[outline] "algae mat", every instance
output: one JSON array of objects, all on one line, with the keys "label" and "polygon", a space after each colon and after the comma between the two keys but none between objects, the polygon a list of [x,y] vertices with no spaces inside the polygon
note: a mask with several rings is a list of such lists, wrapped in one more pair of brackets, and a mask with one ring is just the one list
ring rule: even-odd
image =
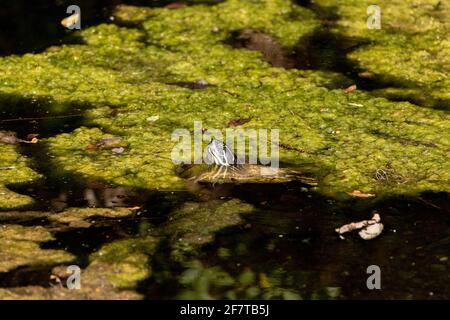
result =
[{"label": "algae mat", "polygon": [[380,10],[380,29],[368,30],[366,20],[357,17],[366,17],[367,8],[374,3],[367,1],[339,1],[321,0],[315,2],[326,10],[332,10],[337,17],[336,24],[332,29],[334,33],[353,39],[361,44],[348,54],[348,58],[360,66],[366,76],[373,78],[386,84],[386,88],[377,90],[376,94],[395,99],[410,99],[426,106],[449,110],[450,106],[450,62],[449,58],[450,48],[450,8],[448,2],[441,1],[423,0],[411,2],[399,1],[378,1],[376,4]]},{"label": "algae mat", "polygon": [[[44,135],[34,146],[0,142],[0,237],[2,241],[0,271],[4,285],[0,292],[0,298],[98,299],[175,298],[258,298],[262,299],[343,298],[368,297],[368,292],[352,291],[364,273],[360,261],[368,261],[400,271],[386,274],[387,291],[371,295],[378,298],[424,298],[437,287],[436,297],[449,297],[441,279],[448,279],[448,241],[450,234],[445,217],[439,214],[449,206],[441,197],[417,197],[421,192],[449,192],[450,121],[448,115],[448,7],[426,0],[416,1],[414,6],[398,1],[380,1],[383,29],[365,30],[367,2],[319,0],[313,5],[302,6],[288,0],[245,1],[229,0],[211,5],[199,4],[172,9],[119,6],[114,11],[114,23],[102,24],[75,32],[76,43],[50,47],[42,53],[0,57],[0,127],[9,119],[30,116],[60,119],[78,117],[75,125],[62,120],[58,129]],[[199,186],[189,198],[182,191],[191,190],[170,157],[176,143],[171,137],[176,128],[193,132],[194,121],[201,121],[204,128],[225,130],[237,123],[241,129],[280,129],[280,164],[287,169],[299,168],[319,180],[315,190],[289,183],[267,186]],[[344,90],[353,80],[346,74],[325,70],[301,70],[271,66],[265,53],[232,45],[237,35],[257,33],[289,52],[319,33],[327,22],[331,33],[356,40],[360,44],[345,56],[385,88],[374,90]],[[63,212],[27,211],[39,199],[19,193],[28,186],[67,181],[87,187],[83,192],[96,193],[95,185],[136,188],[136,193],[151,195],[139,208],[59,208]],[[387,228],[373,247],[352,238],[345,242],[337,241],[333,228],[369,212],[373,205],[380,211]],[[74,291],[60,286],[67,278],[66,266],[71,263],[80,264],[83,276],[82,290]],[[346,202],[352,195],[376,196],[374,203],[363,199]],[[322,11],[335,12],[332,23],[323,21]],[[17,131],[28,133],[28,128],[16,126]],[[396,100],[413,100],[417,104]]]},{"label": "algae mat", "polygon": [[[176,175],[170,155],[175,143],[170,139],[172,131],[178,128],[192,129],[194,121],[201,121],[205,127],[225,129],[231,119],[242,118],[252,119],[243,128],[280,128],[281,162],[286,165],[300,167],[309,165],[320,180],[319,191],[336,196],[357,190],[376,194],[397,193],[411,194],[424,191],[448,191],[450,122],[445,112],[422,108],[405,102],[391,102],[363,92],[345,93],[336,86],[340,76],[330,72],[289,70],[272,67],[261,59],[261,53],[229,47],[224,41],[234,32],[248,28],[258,29],[273,36],[283,46],[292,47],[319,27],[319,22],[312,11],[284,0],[254,2],[229,0],[213,6],[197,5],[171,10],[163,8],[145,9],[122,7],[117,11],[117,19],[128,27],[104,24],[81,31],[78,35],[83,43],[49,48],[44,53],[5,57],[0,60],[0,89],[10,109],[28,99],[36,99],[49,114],[69,114],[74,107],[82,109],[84,114],[83,126],[70,133],[58,135],[40,143],[48,149],[49,163],[55,175],[73,174],[83,178],[101,180],[121,185],[161,190],[178,190],[184,188],[184,182]],[[88,146],[109,135],[122,136],[126,148],[124,153],[116,154],[106,150],[89,150]],[[198,91],[172,84],[201,81],[210,85]],[[387,173],[387,179],[377,180],[377,169]],[[2,183],[10,183],[7,174]],[[29,171],[28,179],[36,178]],[[368,46],[362,53],[372,51]],[[397,61],[396,66],[402,66],[402,61]],[[429,81],[440,81],[437,76]]]}]

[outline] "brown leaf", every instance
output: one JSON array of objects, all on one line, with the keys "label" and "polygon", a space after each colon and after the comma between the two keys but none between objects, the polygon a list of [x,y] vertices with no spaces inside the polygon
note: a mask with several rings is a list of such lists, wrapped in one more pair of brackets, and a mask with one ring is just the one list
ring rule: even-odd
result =
[{"label": "brown leaf", "polygon": [[354,84],[355,85],[352,85],[344,89],[344,92],[349,93],[354,92],[357,88],[358,87]]},{"label": "brown leaf", "polygon": [[186,7],[186,4],[185,4],[181,2],[175,2],[171,3],[165,6],[165,8],[172,9],[177,9]]},{"label": "brown leaf", "polygon": [[31,141],[35,138],[37,139],[39,138],[39,134],[33,133],[29,134],[28,134],[26,138],[26,140]]},{"label": "brown leaf", "polygon": [[373,78],[374,75],[372,75],[374,74],[368,71],[364,71],[359,73],[358,72],[358,76],[362,78],[366,78],[369,79]]},{"label": "brown leaf", "polygon": [[86,147],[86,150],[91,151],[96,150],[98,149],[96,145],[90,144]]},{"label": "brown leaf", "polygon": [[252,120],[249,118],[245,118],[247,119],[233,119],[228,122],[228,126],[239,126],[249,122],[250,121]]},{"label": "brown leaf", "polygon": [[348,195],[359,198],[370,198],[375,197],[375,194],[365,193],[362,192],[358,190],[354,190],[354,191],[347,193]]}]

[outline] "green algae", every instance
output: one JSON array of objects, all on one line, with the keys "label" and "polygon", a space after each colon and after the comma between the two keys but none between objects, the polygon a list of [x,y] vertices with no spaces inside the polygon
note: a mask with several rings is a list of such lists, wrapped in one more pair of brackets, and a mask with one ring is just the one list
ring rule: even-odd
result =
[{"label": "green algae", "polygon": [[[364,92],[347,93],[333,88],[344,78],[331,72],[291,70],[270,67],[259,52],[233,48],[225,44],[233,32],[247,28],[259,29],[272,36],[285,47],[292,47],[303,38],[310,36],[319,25],[311,10],[300,7],[287,0],[247,1],[229,0],[214,6],[199,5],[171,10],[162,8],[148,9],[127,8],[134,14],[119,14],[124,24],[128,18],[136,28],[104,24],[81,31],[79,35],[85,44],[50,48],[42,54],[6,57],[0,60],[0,92],[23,97],[51,97],[47,107],[51,114],[69,113],[74,106],[84,111],[84,126],[70,133],[57,135],[43,142],[50,156],[48,164],[56,178],[70,173],[84,180],[99,180],[127,186],[161,190],[183,190],[186,184],[177,174],[169,154],[174,146],[171,136],[174,129],[185,128],[192,132],[193,121],[203,121],[203,127],[225,129],[230,119],[252,118],[243,128],[279,128],[281,145],[280,160],[283,165],[301,167],[307,165],[320,180],[319,192],[338,197],[354,190],[378,194],[413,194],[425,191],[449,191],[448,132],[450,125],[446,112],[427,110],[408,103],[398,103],[374,97]],[[108,149],[92,150],[89,146],[100,140],[112,136],[122,136],[126,149],[118,155]],[[210,86],[198,91],[179,87],[173,83],[205,80]],[[388,179],[378,179],[378,172],[390,172]],[[438,76],[430,75],[424,82],[439,81]]]},{"label": "green algae", "polygon": [[189,245],[198,246],[210,242],[213,238],[216,232],[227,227],[238,225],[244,223],[241,215],[251,213],[255,209],[250,205],[235,199],[223,202],[219,200],[211,201],[204,203],[189,202],[169,216],[168,221],[164,227],[165,232],[171,235],[176,243],[188,243]]},{"label": "green algae", "polygon": [[131,300],[141,299],[143,297],[134,291],[119,289],[110,281],[108,277],[111,273],[119,271],[105,263],[96,263],[95,265],[91,265],[81,270],[80,277],[80,288],[69,289],[66,284],[67,279],[72,273],[68,270],[66,265],[60,265],[53,268],[51,274],[59,279],[59,283],[53,284],[49,287],[45,287],[33,285],[20,287],[4,288],[0,288],[0,299],[5,300]]},{"label": "green algae", "polygon": [[0,225],[0,238],[1,242],[0,251],[0,272],[6,272],[21,266],[55,265],[56,264],[69,262],[74,259],[73,255],[61,250],[45,249],[40,248],[39,243],[48,241],[53,239],[52,235],[42,227],[38,226],[34,227],[25,227],[18,225]]},{"label": "green algae", "polygon": [[109,218],[116,219],[130,216],[134,214],[135,210],[128,208],[69,208],[60,213],[49,215],[49,220],[59,223],[67,224],[71,227],[80,228],[87,228],[93,224],[87,220],[94,218]]},{"label": "green algae", "polygon": [[356,39],[363,45],[348,54],[348,58],[356,63],[359,67],[370,72],[371,77],[388,85],[396,84],[397,88],[389,88],[376,91],[379,95],[391,98],[416,101],[422,105],[430,107],[434,107],[448,110],[450,98],[450,62],[449,58],[450,48],[450,42],[448,36],[450,29],[450,8],[448,2],[429,0],[422,0],[411,3],[403,1],[379,1],[375,4],[381,9],[381,29],[368,29],[366,22],[368,15],[367,8],[374,3],[370,1],[318,0],[317,4],[333,12],[338,17],[336,27],[332,30],[339,34]]},{"label": "green algae", "polygon": [[131,288],[135,288],[138,282],[148,278],[151,274],[151,269],[150,264],[151,258],[154,253],[159,242],[159,238],[149,237],[142,237],[115,241],[103,246],[90,256],[90,264],[87,268],[94,268],[102,265],[104,269],[103,273],[114,287],[122,289]]},{"label": "green algae", "polygon": [[34,202],[32,198],[27,196],[18,194],[8,189],[6,185],[12,185],[27,184],[37,180],[40,176],[28,166],[28,160],[17,152],[16,147],[12,145],[0,144],[0,210],[8,210],[15,209],[32,205]]},{"label": "green algae", "polygon": [[49,148],[54,151],[54,162],[68,165],[56,166],[61,171],[53,171],[55,177],[63,175],[67,172],[78,172],[79,178],[103,180],[116,184],[126,186],[168,190],[173,189],[181,189],[183,185],[181,179],[174,174],[173,164],[167,156],[171,152],[163,145],[155,145],[149,148],[139,140],[147,138],[151,141],[155,141],[156,136],[151,133],[144,133],[140,136],[136,135],[123,137],[125,141],[129,146],[128,150],[118,156],[108,149],[96,151],[89,150],[88,146],[97,140],[108,136],[97,128],[80,128],[69,134],[63,134],[49,140]]},{"label": "green algae", "polygon": [[[135,300],[143,298],[140,295],[132,291],[119,291],[119,292],[112,290],[113,288],[109,287],[106,282],[100,282],[96,281],[94,285],[102,285],[103,288],[107,288],[109,290],[96,290],[93,288],[77,290],[73,290],[65,288],[57,287],[48,288],[39,286],[32,286],[8,288],[0,288],[0,299],[3,300]],[[100,272],[103,270],[98,270],[96,271]],[[97,279],[102,277],[97,276]]]}]

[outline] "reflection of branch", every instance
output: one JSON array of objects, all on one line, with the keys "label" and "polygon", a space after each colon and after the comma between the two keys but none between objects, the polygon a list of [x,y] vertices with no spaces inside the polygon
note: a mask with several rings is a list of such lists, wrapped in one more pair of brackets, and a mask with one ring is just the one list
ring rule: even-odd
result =
[{"label": "reflection of branch", "polygon": [[430,201],[427,201],[421,197],[418,197],[419,200],[428,205],[437,209],[441,209],[440,207],[434,204],[429,202]]}]

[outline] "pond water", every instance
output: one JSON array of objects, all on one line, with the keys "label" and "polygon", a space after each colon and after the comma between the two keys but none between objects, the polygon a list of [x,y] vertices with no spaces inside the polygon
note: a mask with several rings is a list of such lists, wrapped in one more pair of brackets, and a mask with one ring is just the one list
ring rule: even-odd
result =
[{"label": "pond water", "polygon": [[[133,290],[146,299],[199,298],[370,299],[417,299],[450,298],[450,267],[449,263],[450,241],[450,204],[448,194],[425,194],[415,197],[396,197],[379,200],[357,199],[340,201],[322,196],[306,185],[299,182],[272,184],[199,184],[185,192],[162,192],[139,190],[71,177],[50,175],[45,165],[47,154],[36,145],[23,145],[18,147],[21,154],[33,159],[33,168],[47,177],[35,185],[11,187],[19,193],[32,196],[36,201],[36,206],[23,211],[23,215],[6,211],[0,213],[0,225],[42,226],[53,233],[54,239],[41,244],[41,249],[61,249],[75,255],[74,264],[86,269],[92,255],[105,245],[128,239],[132,241],[149,236],[160,239],[145,268],[152,269],[149,275],[140,279]],[[219,228],[213,232],[210,241],[196,243],[179,256],[174,253],[177,241],[172,236],[182,233],[185,223],[182,216],[179,224],[171,226],[172,216],[187,206],[212,212],[233,200],[252,205],[250,212],[238,213],[237,221],[216,221]],[[25,139],[28,134],[37,133],[44,139],[79,127],[82,117],[76,113],[58,118],[47,117],[44,112],[30,114],[23,110],[0,114],[0,130],[9,130],[17,133],[18,137]],[[49,217],[70,207],[94,208],[138,207],[136,214],[119,218],[112,218],[93,216],[88,219],[89,227],[63,227]],[[33,286],[52,287],[50,276],[55,265],[43,263],[36,267],[27,266],[0,273],[0,289]],[[355,231],[341,239],[334,230],[343,224],[370,218],[375,210],[381,215],[384,231],[378,238],[368,241],[360,239]],[[22,44],[16,52],[10,47],[0,46],[1,54],[20,53],[38,50],[50,44],[58,43],[64,35],[50,32],[47,37]],[[379,266],[381,271],[381,290],[369,290],[366,283],[369,276],[367,268],[372,265]],[[98,23],[104,19],[90,13],[111,4],[106,1],[94,1],[93,9],[88,10],[89,23]],[[336,69],[340,57],[331,57],[329,66],[321,60],[319,68]],[[211,221],[198,219],[196,229],[209,229]],[[326,34],[318,37],[312,46],[328,43]],[[300,67],[285,57],[277,60],[281,65],[286,63],[293,67]],[[38,5],[38,13],[44,15],[48,11]],[[318,63],[304,57],[310,66]],[[168,4],[162,1],[156,5]]]},{"label": "pond water", "polygon": [[[169,255],[170,244],[163,242],[152,258],[153,275],[138,284],[137,291],[147,298],[155,299],[162,298],[169,299],[179,296],[193,298],[209,297],[224,298],[232,293],[239,298],[263,297],[268,298],[344,299],[399,298],[428,299],[450,297],[448,252],[450,248],[450,225],[448,196],[444,194],[423,195],[419,198],[398,198],[368,204],[360,200],[343,203],[321,197],[298,182],[275,185],[205,185],[196,190],[196,194],[151,193],[143,191],[98,184],[81,185],[68,181],[47,181],[41,185],[19,191],[32,195],[41,201],[34,210],[60,210],[66,206],[84,206],[93,205],[97,207],[140,206],[139,215],[117,219],[93,218],[90,228],[61,230],[48,219],[24,218],[6,221],[0,212],[0,222],[29,226],[40,225],[54,230],[55,240],[42,244],[45,249],[62,249],[76,255],[75,265],[86,267],[89,255],[107,243],[154,234],[154,229],[165,225],[171,212],[186,202],[215,207],[225,201],[236,198],[255,207],[251,213],[243,215],[243,222],[236,225],[225,223],[212,241],[202,246],[195,259],[202,267],[179,264]],[[0,287],[8,287],[39,285],[48,287],[52,266],[20,268],[0,275]],[[373,210],[379,212],[385,227],[382,235],[371,241],[362,240],[355,234],[345,235],[345,239],[340,239],[334,229],[348,222],[369,219]],[[367,269],[371,264],[381,267],[381,290],[368,290],[366,283],[368,276]],[[246,272],[253,275],[234,286],[222,285],[214,276],[217,267],[235,279],[245,279]],[[191,268],[206,274],[186,286],[180,280]],[[252,293],[255,287],[271,288],[262,292]],[[201,284],[195,281],[208,283],[208,289],[198,288]],[[67,195],[61,199],[61,192]],[[210,274],[203,269],[212,270]]]}]

